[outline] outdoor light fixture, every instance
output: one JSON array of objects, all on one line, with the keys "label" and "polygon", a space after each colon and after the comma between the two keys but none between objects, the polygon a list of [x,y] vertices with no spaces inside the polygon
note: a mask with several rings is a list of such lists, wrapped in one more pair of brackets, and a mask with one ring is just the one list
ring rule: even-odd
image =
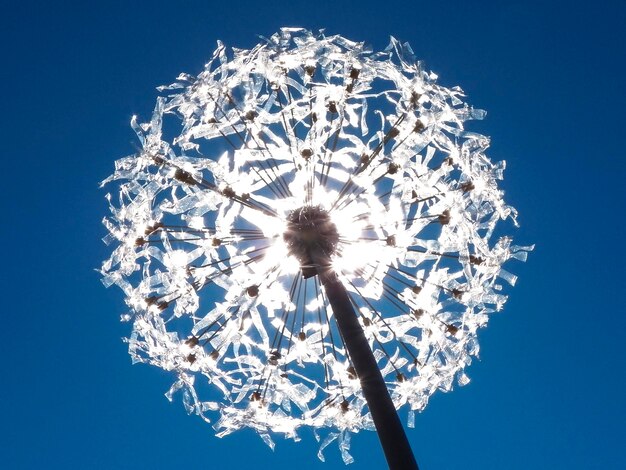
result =
[{"label": "outdoor light fixture", "polygon": [[505,302],[501,280],[514,284],[516,277],[501,268],[509,258],[524,260],[530,247],[514,247],[498,222],[509,218],[514,224],[517,212],[504,202],[496,181],[501,180],[505,163],[493,163],[484,155],[490,139],[463,128],[466,120],[482,119],[484,112],[465,105],[461,88],[443,88],[414,56],[409,46],[392,39],[386,51],[374,53],[362,43],[286,27],[250,50],[226,49],[221,43],[202,73],[196,76],[181,74],[173,85],[162,87],[150,122],[131,121],[142,145],[137,153],[117,161],[114,174],[103,182],[115,184],[115,196],[109,195],[111,217],[104,219],[114,251],[102,268],[105,285],[117,284],[124,291],[130,311],[122,319],[134,323],[128,346],[134,362],[146,362],[172,372],[176,379],[167,396],[180,392],[187,411],[211,422],[220,437],[245,427],[254,428],[273,449],[272,433],[299,440],[298,432],[309,426],[321,442],[318,457],[329,443],[338,440],[344,462],[350,463],[350,435],[361,430],[377,430],[390,468],[417,468],[396,409],[407,408],[409,428],[436,390],[448,391],[469,381],[464,369],[478,353],[477,331]]}]

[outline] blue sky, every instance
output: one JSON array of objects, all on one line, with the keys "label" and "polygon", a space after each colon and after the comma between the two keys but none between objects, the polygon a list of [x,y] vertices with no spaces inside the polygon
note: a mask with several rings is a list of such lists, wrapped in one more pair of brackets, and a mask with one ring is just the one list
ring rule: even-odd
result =
[{"label": "blue sky", "polygon": [[[436,395],[408,435],[422,469],[483,469],[626,468],[624,378],[626,320],[623,300],[625,169],[623,114],[626,107],[626,2],[396,2],[296,0],[288,2],[127,2],[86,3],[3,2],[0,26],[3,95],[0,119],[2,178],[0,202],[5,228],[2,232],[2,301],[0,416],[0,467],[12,469],[59,468],[127,469],[134,468],[282,468],[317,469],[344,468],[336,448],[328,448],[326,465],[317,460],[314,437],[304,432],[301,444],[279,440],[273,453],[250,431],[216,439],[209,426],[163,398],[172,378],[148,366],[131,366],[122,338],[130,327],[117,321],[125,309],[121,291],[103,288],[95,271],[109,251],[101,241],[106,204],[98,183],[112,171],[114,160],[133,151],[134,136],[128,124],[132,113],[146,118],[153,108],[157,85],[169,83],[180,72],[198,73],[219,39],[230,45],[249,48],[257,42],[255,34],[270,35],[283,25],[322,29],[384,48],[390,34],[408,42],[445,85],[461,85],[475,106],[489,111],[479,130],[493,137],[491,158],[507,160],[505,196],[521,213],[517,242],[538,244],[528,263],[508,265],[520,278],[503,313],[495,315],[481,335],[481,358],[468,369],[472,383],[449,394]],[[374,433],[360,433],[353,441],[354,469],[385,468]]]}]

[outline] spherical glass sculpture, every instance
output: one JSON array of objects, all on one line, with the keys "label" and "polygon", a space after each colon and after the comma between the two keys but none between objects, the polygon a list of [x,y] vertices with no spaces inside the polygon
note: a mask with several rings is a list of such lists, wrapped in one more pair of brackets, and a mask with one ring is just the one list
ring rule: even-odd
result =
[{"label": "spherical glass sculpture", "polygon": [[505,301],[500,280],[514,284],[516,277],[501,268],[509,258],[524,260],[530,247],[516,247],[501,233],[499,221],[516,218],[516,212],[504,202],[497,181],[502,178],[504,163],[492,163],[485,154],[490,139],[463,128],[466,121],[483,118],[484,112],[465,105],[461,88],[443,88],[414,56],[409,46],[393,39],[385,52],[373,53],[362,43],[287,27],[250,50],[226,49],[221,43],[200,75],[181,74],[173,85],[162,87],[150,122],[131,121],[142,145],[137,153],[117,161],[114,174],[104,182],[116,187],[116,197],[109,196],[111,216],[103,220],[116,247],[102,268],[105,284],[122,287],[130,312],[122,317],[134,325],[128,343],[132,359],[171,371],[175,379],[167,398],[180,391],[187,411],[212,422],[220,437],[244,427],[254,428],[271,447],[274,432],[297,440],[300,428],[314,428],[321,450],[338,437],[345,462],[352,461],[348,453],[350,434],[373,427],[360,386],[316,273],[321,263],[334,270],[347,290],[397,408],[407,405],[409,425],[436,390],[448,391],[469,381],[464,369],[478,353],[477,331]]}]

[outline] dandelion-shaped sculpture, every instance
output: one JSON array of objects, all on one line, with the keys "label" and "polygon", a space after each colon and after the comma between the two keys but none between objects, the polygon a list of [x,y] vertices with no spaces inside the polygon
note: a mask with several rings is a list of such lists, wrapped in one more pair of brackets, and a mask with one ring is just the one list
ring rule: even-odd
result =
[{"label": "dandelion-shaped sculpture", "polygon": [[411,48],[393,39],[385,52],[372,53],[363,43],[287,27],[250,50],[227,50],[221,43],[200,75],[181,74],[173,85],[162,87],[151,121],[141,124],[131,119],[142,146],[138,153],[117,161],[115,173],[103,183],[117,182],[117,203],[108,195],[112,217],[103,220],[116,247],[102,269],[105,285],[117,284],[123,289],[130,312],[122,317],[134,325],[128,344],[133,361],[152,364],[174,373],[176,380],[166,397],[181,392],[186,410],[211,422],[220,437],[247,426],[256,430],[271,448],[273,433],[296,439],[301,428],[310,427],[321,442],[319,456],[327,445],[337,439],[345,463],[353,461],[348,449],[352,432],[377,429],[391,468],[417,468],[395,409],[408,405],[408,427],[436,390],[449,391],[456,380],[460,386],[470,381],[463,370],[478,353],[477,330],[505,303],[500,278],[513,285],[516,278],[501,267],[510,258],[525,260],[528,248],[512,246],[510,238],[493,236],[500,220],[515,220],[516,212],[504,203],[496,181],[502,178],[504,163],[493,164],[485,155],[489,138],[464,130],[464,121],[483,118],[484,112],[464,105],[462,89],[439,86],[436,77],[415,60]]}]

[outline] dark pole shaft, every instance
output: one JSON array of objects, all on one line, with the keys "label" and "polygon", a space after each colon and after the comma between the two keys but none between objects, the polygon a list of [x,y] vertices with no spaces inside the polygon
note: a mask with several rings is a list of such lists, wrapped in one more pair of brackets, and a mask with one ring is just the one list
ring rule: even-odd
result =
[{"label": "dark pole shaft", "polygon": [[395,470],[418,470],[418,466],[403,428],[371,349],[364,334],[345,288],[332,269],[318,269],[318,273],[333,311],[340,331],[360,382],[390,469]]}]

